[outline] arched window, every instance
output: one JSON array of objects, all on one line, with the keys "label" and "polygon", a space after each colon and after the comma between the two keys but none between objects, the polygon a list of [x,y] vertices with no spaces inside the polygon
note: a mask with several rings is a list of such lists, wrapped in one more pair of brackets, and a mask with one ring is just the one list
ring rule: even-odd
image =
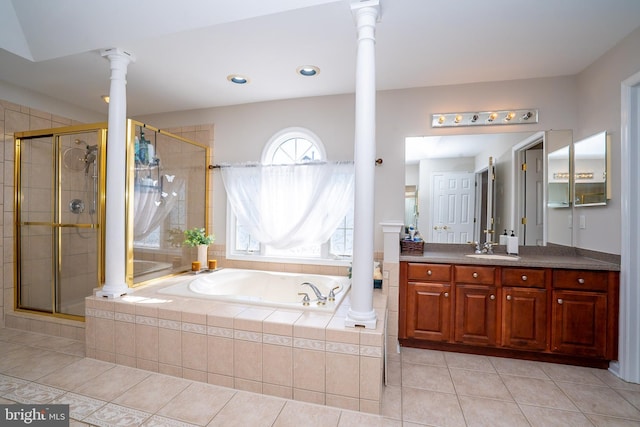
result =
[{"label": "arched window", "polygon": [[[289,249],[276,249],[268,245],[264,245],[254,239],[245,227],[238,221],[229,209],[230,238],[228,244],[228,257],[237,259],[256,258],[267,260],[296,262],[305,261],[329,262],[338,260],[347,261],[351,259],[352,250],[353,222],[353,209],[351,209],[329,240],[321,244]],[[310,130],[296,127],[284,129],[272,136],[266,144],[262,152],[261,163],[265,165],[284,165],[323,161],[327,161],[325,149],[320,139]]]}]

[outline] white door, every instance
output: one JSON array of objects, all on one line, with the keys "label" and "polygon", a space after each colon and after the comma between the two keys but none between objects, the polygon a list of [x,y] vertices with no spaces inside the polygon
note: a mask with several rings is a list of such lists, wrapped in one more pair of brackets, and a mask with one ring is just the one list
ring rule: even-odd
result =
[{"label": "white door", "polygon": [[434,173],[431,180],[432,184],[431,201],[430,242],[439,243],[465,243],[473,239],[475,194],[475,174],[464,172],[446,172],[442,173]]},{"label": "white door", "polygon": [[544,230],[543,223],[544,198],[543,189],[544,184],[543,149],[531,149],[524,152],[526,165],[525,174],[525,195],[524,200],[525,204],[524,209],[526,220],[524,226],[524,244],[528,246],[534,245],[541,246],[543,243]]}]

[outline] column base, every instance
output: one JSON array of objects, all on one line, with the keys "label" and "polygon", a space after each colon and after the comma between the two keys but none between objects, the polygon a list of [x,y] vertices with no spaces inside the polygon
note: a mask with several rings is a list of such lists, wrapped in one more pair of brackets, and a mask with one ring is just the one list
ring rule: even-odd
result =
[{"label": "column base", "polygon": [[357,326],[362,326],[368,329],[376,329],[377,319],[375,311],[371,311],[370,313],[365,313],[364,316],[360,313],[352,313],[350,309],[345,318],[345,327],[350,327],[354,328]]},{"label": "column base", "polygon": [[110,285],[112,286],[106,285],[100,290],[94,294],[99,297],[112,298],[117,298],[127,294],[130,294],[132,291],[125,283],[124,286],[116,286]]}]

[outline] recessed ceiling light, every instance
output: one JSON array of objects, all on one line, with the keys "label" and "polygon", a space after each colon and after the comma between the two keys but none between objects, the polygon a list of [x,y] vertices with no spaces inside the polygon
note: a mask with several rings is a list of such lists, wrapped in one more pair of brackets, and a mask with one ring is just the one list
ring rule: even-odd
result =
[{"label": "recessed ceiling light", "polygon": [[227,80],[233,83],[242,85],[243,84],[249,83],[249,79],[241,75],[236,74],[232,74],[227,76]]},{"label": "recessed ceiling light", "polygon": [[297,73],[301,75],[306,77],[315,76],[320,73],[320,69],[316,66],[310,65],[304,65],[297,68]]}]

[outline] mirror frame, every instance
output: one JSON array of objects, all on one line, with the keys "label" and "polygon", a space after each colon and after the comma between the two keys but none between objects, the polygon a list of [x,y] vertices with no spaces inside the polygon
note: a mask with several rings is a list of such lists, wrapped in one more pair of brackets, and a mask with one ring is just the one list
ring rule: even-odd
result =
[{"label": "mirror frame", "polygon": [[[573,155],[573,173],[571,174],[572,180],[573,199],[575,207],[600,206],[606,205],[610,192],[608,191],[610,184],[608,177],[610,156],[608,147],[609,136],[606,131],[602,131],[574,142],[572,151]],[[597,147],[602,143],[602,151],[596,154],[601,154],[585,170],[581,170],[580,148],[586,144],[594,145]],[[587,191],[602,190],[595,193],[582,191],[581,183],[588,187]],[[597,181],[600,171],[595,168],[602,166],[602,181]],[[584,197],[592,197],[599,196],[586,202]],[[591,179],[597,179],[593,182],[578,182]]]}]

